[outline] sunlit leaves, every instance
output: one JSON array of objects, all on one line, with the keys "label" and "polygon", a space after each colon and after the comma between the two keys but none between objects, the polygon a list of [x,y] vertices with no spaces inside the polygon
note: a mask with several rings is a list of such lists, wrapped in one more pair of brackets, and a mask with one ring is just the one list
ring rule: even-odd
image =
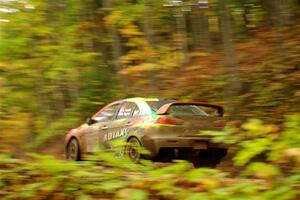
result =
[{"label": "sunlit leaves", "polygon": [[279,169],[275,166],[270,164],[254,162],[255,163],[251,163],[243,173],[245,175],[252,175],[258,178],[264,178],[262,179],[277,177],[281,175],[282,175],[280,169]]},{"label": "sunlit leaves", "polygon": [[[297,156],[297,148],[290,148],[290,143],[284,143],[286,131],[292,131],[288,134],[297,134],[298,124],[293,121],[297,116],[289,117],[288,124],[276,140],[251,132],[259,132],[265,134],[270,134],[260,121],[254,120],[247,124],[243,125],[243,131],[247,131],[247,138],[236,138],[235,142],[241,148],[235,157],[237,165],[247,165],[244,171],[238,176],[233,177],[221,170],[203,168],[193,169],[190,164],[185,161],[177,161],[171,165],[158,167],[149,162],[143,167],[144,163],[138,165],[120,157],[116,157],[115,153],[102,151],[95,157],[99,162],[86,161],[76,162],[57,160],[50,156],[31,154],[31,162],[14,159],[6,155],[0,155],[0,166],[4,169],[0,170],[0,197],[15,198],[37,198],[44,195],[55,195],[63,198],[76,197],[80,199],[106,198],[143,200],[148,199],[188,199],[195,200],[199,198],[204,199],[254,199],[264,199],[295,200],[299,194],[299,183],[300,179],[298,166],[290,164],[290,168],[286,168],[274,159],[268,162],[247,162],[256,155],[267,150],[267,157],[271,152],[282,151],[287,151],[290,156]],[[113,144],[117,149],[120,144]]]},{"label": "sunlit leaves", "polygon": [[[89,1],[71,0],[49,1],[34,0],[22,1],[2,1],[0,6],[7,7],[8,12],[0,13],[0,143],[1,152],[21,154],[25,147],[49,146],[44,142],[58,135],[64,135],[68,130],[82,123],[83,119],[113,99],[122,98],[128,94],[142,96],[153,95],[187,100],[220,101],[227,105],[225,91],[235,89],[228,86],[228,77],[232,76],[223,65],[222,42],[221,13],[225,11],[219,8],[220,0],[198,1],[139,0],[135,1],[107,0],[112,3],[111,8],[103,8],[104,1]],[[241,87],[236,96],[232,97],[237,111],[226,115],[241,120],[250,117],[265,119],[277,126],[266,124],[259,120],[252,119],[240,127],[229,127],[222,132],[210,132],[213,142],[232,144],[233,152],[237,151],[234,161],[238,166],[248,165],[245,175],[255,177],[264,181],[239,180],[230,180],[226,173],[214,170],[192,169],[190,164],[184,162],[155,170],[150,161],[142,161],[142,165],[137,165],[114,154],[102,153],[95,156],[103,162],[68,163],[48,157],[35,156],[28,161],[19,160],[6,156],[0,156],[0,199],[4,195],[11,194],[10,198],[31,198],[38,194],[50,198],[53,193],[57,199],[73,195],[83,199],[90,199],[95,192],[97,197],[109,194],[108,199],[115,198],[144,199],[151,198],[153,194],[160,194],[158,198],[199,199],[291,199],[299,197],[299,180],[300,152],[299,115],[290,116],[285,125],[281,126],[284,114],[299,111],[299,26],[296,1],[226,0],[231,22],[235,53],[238,60],[235,73]],[[120,54],[118,58],[112,56],[115,52],[111,47],[117,40],[112,35],[110,28],[114,28],[119,41]],[[257,163],[251,164],[251,160],[263,155],[268,163]],[[125,78],[128,83],[123,85],[119,83],[120,77]],[[121,68],[113,68],[115,61],[120,61]],[[184,56],[191,58],[188,62],[182,63]],[[284,18],[285,14],[292,16],[288,20]],[[51,149],[58,152],[62,149]],[[186,48],[182,45],[186,41]],[[131,170],[136,172],[126,173]]]},{"label": "sunlit leaves", "polygon": [[117,200],[118,199],[131,200],[147,200],[148,198],[148,192],[144,190],[134,189],[122,189],[124,190],[120,190],[116,195]]},{"label": "sunlit leaves", "polygon": [[257,155],[258,155],[264,152],[268,149],[269,149],[271,144],[273,142],[265,138],[258,138],[260,139],[256,139],[248,141],[244,141],[240,144],[243,149],[237,153],[236,157],[234,157],[234,161],[238,166],[244,165],[253,158]]}]

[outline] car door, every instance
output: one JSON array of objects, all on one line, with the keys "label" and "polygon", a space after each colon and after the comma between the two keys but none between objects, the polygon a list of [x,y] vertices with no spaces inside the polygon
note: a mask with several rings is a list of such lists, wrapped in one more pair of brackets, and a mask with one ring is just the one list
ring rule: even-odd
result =
[{"label": "car door", "polygon": [[94,123],[88,127],[88,131],[87,131],[85,136],[86,140],[86,152],[89,153],[93,153],[99,151],[101,145],[105,147],[106,147],[106,145],[104,140],[104,136],[108,131],[108,126],[115,117],[120,107],[120,103],[116,103],[109,106],[100,112],[93,116]]},{"label": "car door", "polygon": [[107,144],[114,140],[125,138],[128,129],[132,124],[131,120],[132,114],[136,106],[137,105],[131,102],[124,102],[118,112],[118,113],[115,118],[108,126],[108,131],[104,137],[107,142]]}]

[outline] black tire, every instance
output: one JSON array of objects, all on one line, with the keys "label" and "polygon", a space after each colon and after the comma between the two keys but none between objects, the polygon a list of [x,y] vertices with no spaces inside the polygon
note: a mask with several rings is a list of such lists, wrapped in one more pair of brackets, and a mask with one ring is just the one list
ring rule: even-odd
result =
[{"label": "black tire", "polygon": [[67,158],[68,160],[79,161],[80,159],[80,151],[78,141],[74,138],[72,139],[71,139],[67,147]]},{"label": "black tire", "polygon": [[198,157],[191,160],[191,161],[194,167],[197,168],[203,167],[210,168],[216,168],[216,166],[220,163],[220,159],[219,161],[213,160],[213,161],[208,159],[208,160],[199,159]]},{"label": "black tire", "polygon": [[141,158],[141,153],[140,151],[142,147],[141,144],[137,138],[133,137],[131,138],[130,138],[126,147],[126,155],[133,161],[131,162],[138,163],[139,163]]},{"label": "black tire", "polygon": [[227,153],[227,149],[214,149],[212,150],[205,150],[193,155],[190,160],[193,164],[195,168],[204,167],[212,168],[216,168],[217,166],[226,155]]}]

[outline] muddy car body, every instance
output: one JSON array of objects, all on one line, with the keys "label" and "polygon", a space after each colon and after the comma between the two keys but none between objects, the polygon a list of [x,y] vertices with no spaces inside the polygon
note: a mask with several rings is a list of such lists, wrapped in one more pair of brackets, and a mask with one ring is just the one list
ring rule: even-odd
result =
[{"label": "muddy car body", "polygon": [[227,147],[221,144],[215,144],[210,141],[210,137],[198,133],[202,130],[221,130],[225,125],[223,118],[223,109],[220,105],[200,102],[183,102],[172,100],[166,100],[147,98],[132,98],[111,103],[103,108],[90,118],[81,126],[70,131],[65,138],[65,148],[67,158],[74,160],[83,159],[86,154],[95,153],[102,147],[110,149],[112,141],[123,141],[132,144],[125,152],[134,162],[138,162],[141,156],[137,147],[142,147],[151,152],[146,156],[152,160],[165,161],[167,162],[173,159],[183,159],[191,161],[196,167],[201,166],[216,166],[225,155],[227,151]]}]

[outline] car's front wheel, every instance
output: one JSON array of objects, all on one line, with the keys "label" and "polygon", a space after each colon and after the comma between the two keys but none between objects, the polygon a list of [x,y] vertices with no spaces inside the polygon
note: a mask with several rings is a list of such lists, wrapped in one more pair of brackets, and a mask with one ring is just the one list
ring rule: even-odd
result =
[{"label": "car's front wheel", "polygon": [[67,159],[70,160],[76,161],[80,160],[79,147],[78,141],[74,138],[72,139],[71,139],[67,147]]}]

